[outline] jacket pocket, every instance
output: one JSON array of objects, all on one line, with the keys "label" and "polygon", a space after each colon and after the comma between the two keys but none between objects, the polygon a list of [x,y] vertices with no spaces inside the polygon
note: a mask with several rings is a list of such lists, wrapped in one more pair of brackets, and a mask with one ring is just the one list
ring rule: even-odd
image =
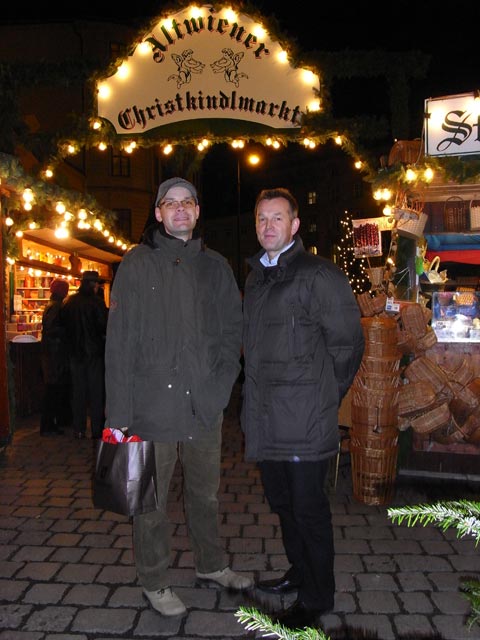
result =
[{"label": "jacket pocket", "polygon": [[286,443],[304,443],[313,442],[319,429],[318,404],[317,405],[318,389],[316,382],[307,382],[303,383],[283,383],[270,385],[268,393],[269,397],[266,402],[267,412],[267,426],[268,438],[271,442]]}]

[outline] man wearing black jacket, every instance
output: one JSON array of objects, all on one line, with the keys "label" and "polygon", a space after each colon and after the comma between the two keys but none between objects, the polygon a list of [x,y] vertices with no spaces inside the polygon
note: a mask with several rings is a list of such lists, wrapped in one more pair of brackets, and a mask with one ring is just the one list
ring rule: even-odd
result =
[{"label": "man wearing black jacket", "polygon": [[363,355],[364,341],[359,308],[346,275],[331,261],[306,252],[297,233],[300,225],[297,201],[287,189],[279,188],[262,191],[257,198],[255,210],[256,232],[262,250],[249,261],[252,270],[246,280],[244,300],[244,339],[245,375],[241,421],[245,436],[245,459],[257,461],[267,499],[273,512],[279,516],[284,547],[291,568],[279,578],[257,582],[257,588],[271,593],[280,594],[297,591],[297,598],[291,607],[272,616],[284,625],[293,629],[316,625],[319,616],[334,608],[334,546],[330,507],[323,487],[330,459],[337,454],[339,442],[338,417],[339,406],[353,380]]},{"label": "man wearing black jacket", "polygon": [[63,306],[61,315],[67,334],[72,390],[72,417],[74,437],[78,439],[86,438],[88,414],[90,415],[91,433],[92,439],[99,439],[102,434],[105,419],[104,415],[105,393],[104,373],[105,341],[108,311],[104,301],[97,294],[100,280],[98,271],[84,271],[78,291],[67,298]]}]

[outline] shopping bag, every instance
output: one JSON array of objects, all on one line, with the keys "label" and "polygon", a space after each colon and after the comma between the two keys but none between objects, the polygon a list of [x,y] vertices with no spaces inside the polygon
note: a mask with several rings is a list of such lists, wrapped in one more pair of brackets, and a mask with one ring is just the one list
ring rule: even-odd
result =
[{"label": "shopping bag", "polygon": [[133,516],[155,510],[157,506],[154,442],[148,441],[107,441],[103,439],[98,442],[93,483],[93,503],[96,508],[100,508],[124,515]]}]

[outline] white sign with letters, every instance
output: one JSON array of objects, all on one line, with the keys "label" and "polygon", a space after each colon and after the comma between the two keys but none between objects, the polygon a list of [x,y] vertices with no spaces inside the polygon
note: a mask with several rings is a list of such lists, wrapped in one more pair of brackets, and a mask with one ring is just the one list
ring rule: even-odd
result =
[{"label": "white sign with letters", "polygon": [[272,39],[260,24],[245,14],[234,14],[229,10],[204,6],[199,9],[190,7],[173,14],[169,20],[161,19],[136,47],[132,55],[119,66],[114,75],[98,82],[98,115],[111,123],[118,134],[142,134],[159,127],[187,121],[217,119],[244,120],[277,129],[300,128],[303,114],[319,109],[319,76],[307,69],[295,68],[290,64],[280,43]]},{"label": "white sign with letters", "polygon": [[480,117],[480,101],[473,92],[457,95],[425,100],[425,120],[426,124],[425,149],[425,154],[431,156],[452,156],[480,154],[480,137],[479,133]]}]

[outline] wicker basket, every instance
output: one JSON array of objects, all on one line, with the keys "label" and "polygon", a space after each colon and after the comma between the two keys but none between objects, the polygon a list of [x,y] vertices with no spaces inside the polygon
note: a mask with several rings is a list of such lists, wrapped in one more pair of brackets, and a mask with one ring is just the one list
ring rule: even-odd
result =
[{"label": "wicker basket", "polygon": [[427,380],[421,380],[421,381],[400,385],[399,392],[398,415],[404,417],[413,417],[418,414],[424,412],[435,405],[436,401],[436,393],[431,383]]},{"label": "wicker basket", "polygon": [[465,434],[462,428],[452,416],[449,422],[431,434],[431,439],[442,444],[449,444],[465,442]]},{"label": "wicker basket", "polygon": [[352,407],[357,406],[361,407],[368,406],[378,407],[391,406],[398,407],[399,387],[393,387],[389,389],[370,389],[354,382],[351,388],[351,397]]},{"label": "wicker basket", "polygon": [[447,425],[451,419],[451,415],[448,404],[449,403],[445,402],[412,419],[410,423],[413,430],[418,433],[423,434],[429,434]]},{"label": "wicker basket", "polygon": [[364,425],[352,425],[352,428],[349,430],[350,442],[357,446],[369,449],[384,450],[398,445],[399,432],[396,427],[387,427],[376,432]]},{"label": "wicker basket", "polygon": [[367,343],[371,341],[377,343],[381,342],[386,344],[397,345],[397,322],[392,318],[385,318],[373,317],[371,318],[362,318],[361,320],[365,341]]},{"label": "wicker basket", "polygon": [[356,299],[363,317],[369,317],[373,316],[377,313],[374,304],[374,300],[371,294],[368,291],[363,293],[356,296]]},{"label": "wicker basket", "polygon": [[400,367],[400,360],[397,356],[389,357],[388,356],[382,357],[376,357],[364,355],[359,368],[361,375],[376,374],[394,374],[398,372]]},{"label": "wicker basket", "polygon": [[411,333],[399,328],[398,331],[398,340],[397,345],[401,353],[405,355],[408,355],[414,352],[415,341]]},{"label": "wicker basket", "polygon": [[399,349],[397,344],[392,344],[381,342],[367,341],[365,345],[364,357],[392,358],[401,358],[401,352]]},{"label": "wicker basket", "polygon": [[415,341],[414,348],[414,353],[417,355],[422,354],[426,351],[432,348],[437,344],[438,340],[435,331],[428,326],[425,335]]},{"label": "wicker basket", "polygon": [[425,356],[419,356],[407,365],[404,370],[405,377],[411,382],[415,382],[427,380],[431,383],[436,393],[440,393],[444,388],[448,386],[448,378],[446,373],[441,367]]},{"label": "wicker basket", "polygon": [[351,441],[350,449],[353,491],[354,497],[361,502],[372,505],[380,505],[388,503],[393,498],[397,469],[398,446],[381,449],[376,449],[355,445]]},{"label": "wicker basket", "polygon": [[480,203],[478,199],[472,199],[470,202],[470,230],[475,231],[480,229]]},{"label": "wicker basket", "polygon": [[459,365],[458,363],[452,371],[452,369],[448,370],[442,367],[446,374],[450,383],[456,383],[459,387],[463,387],[469,384],[474,378],[474,374],[472,369],[470,366],[467,358],[464,358]]},{"label": "wicker basket", "polygon": [[424,231],[428,217],[424,212],[420,212],[417,219],[399,220],[396,228],[399,235],[405,237],[414,239],[419,238],[423,236]]},{"label": "wicker basket", "polygon": [[479,405],[479,397],[471,390],[467,387],[463,387],[452,399],[449,404],[449,408],[453,417],[459,425],[463,425],[473,412],[477,412]]},{"label": "wicker basket", "polygon": [[365,428],[373,432],[377,432],[389,428],[396,429],[398,418],[398,411],[396,405],[372,406],[361,406],[356,404],[352,406],[351,414],[352,418],[352,428]]},{"label": "wicker basket", "polygon": [[460,196],[452,196],[445,201],[443,217],[443,232],[462,232],[468,230],[467,215],[467,203]]},{"label": "wicker basket", "polygon": [[399,372],[378,374],[380,373],[365,373],[359,369],[355,377],[354,382],[357,387],[362,387],[367,389],[380,390],[384,390],[386,391],[398,387],[401,383],[400,375]]},{"label": "wicker basket", "polygon": [[410,333],[416,341],[421,338],[426,334],[428,328],[422,308],[422,306],[418,303],[411,303],[401,308],[401,320],[403,327],[403,329]]}]

